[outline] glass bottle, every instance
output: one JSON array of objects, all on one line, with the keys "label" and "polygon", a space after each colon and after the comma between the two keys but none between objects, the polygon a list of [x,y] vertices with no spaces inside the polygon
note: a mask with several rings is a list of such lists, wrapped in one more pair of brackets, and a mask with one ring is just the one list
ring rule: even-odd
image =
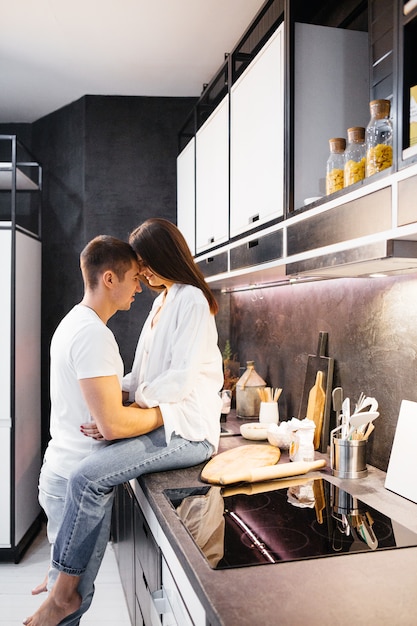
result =
[{"label": "glass bottle", "polygon": [[370,106],[371,118],[366,130],[366,176],[370,176],[392,166],[393,158],[393,151],[392,147],[393,135],[393,130],[391,122],[389,118],[390,112],[390,100],[379,99],[371,101]]},{"label": "glass bottle", "polygon": [[365,178],[365,162],[366,158],[365,135],[365,127],[352,127],[347,130],[348,136],[348,141],[344,156],[344,187],[351,185]]},{"label": "glass bottle", "polygon": [[346,140],[343,138],[333,138],[329,140],[330,154],[326,166],[326,194],[328,195],[340,190],[343,189],[344,183],[344,153],[346,146]]},{"label": "glass bottle", "polygon": [[266,383],[255,370],[254,361],[247,361],[247,368],[238,381],[236,385],[236,411],[237,417],[243,418],[252,417],[259,417],[260,401],[259,389],[265,387]]}]

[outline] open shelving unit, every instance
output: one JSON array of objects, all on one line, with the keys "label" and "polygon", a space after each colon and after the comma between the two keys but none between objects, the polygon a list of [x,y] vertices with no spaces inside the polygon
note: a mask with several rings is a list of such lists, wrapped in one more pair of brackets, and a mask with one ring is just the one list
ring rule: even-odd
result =
[{"label": "open shelving unit", "polygon": [[17,562],[39,529],[41,521],[37,484],[41,462],[41,410],[40,405],[41,383],[41,211],[42,167],[14,135],[0,135],[0,259],[4,278],[2,306],[0,310],[0,343],[2,358],[0,364],[0,493],[0,560],[13,560]]}]

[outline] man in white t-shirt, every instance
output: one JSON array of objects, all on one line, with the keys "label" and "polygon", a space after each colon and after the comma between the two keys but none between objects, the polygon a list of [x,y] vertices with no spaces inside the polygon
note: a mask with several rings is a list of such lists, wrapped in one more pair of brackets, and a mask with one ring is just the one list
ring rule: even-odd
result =
[{"label": "man in white t-shirt", "polygon": [[[151,409],[140,409],[137,405],[123,406],[121,386],[124,371],[119,349],[113,334],[106,324],[117,311],[129,310],[136,294],[141,292],[139,269],[136,254],[128,243],[109,236],[99,236],[89,242],[81,254],[80,261],[85,290],[81,303],[74,306],[58,325],[51,342],[51,369],[50,382],[51,404],[50,429],[51,438],[46,451],[39,484],[39,499],[48,519],[47,529],[49,542],[53,544],[61,522],[69,474],[85,457],[107,443],[83,435],[79,428],[91,419],[90,403],[93,396],[95,412],[100,406],[100,419],[109,440],[116,423],[119,433],[121,423],[125,424],[129,433],[139,435],[150,431],[162,425],[162,417],[158,407]],[[82,603],[78,610],[60,623],[75,626],[91,603],[94,591],[94,582],[109,535],[112,501],[109,500],[104,523],[91,560],[78,588]],[[52,566],[48,575],[47,589],[51,589],[58,573]],[[33,593],[44,590],[41,584]]]}]

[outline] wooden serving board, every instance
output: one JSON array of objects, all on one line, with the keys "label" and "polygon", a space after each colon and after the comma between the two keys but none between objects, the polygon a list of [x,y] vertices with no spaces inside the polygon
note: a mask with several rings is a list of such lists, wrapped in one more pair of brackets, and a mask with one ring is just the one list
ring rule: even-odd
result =
[{"label": "wooden serving board", "polygon": [[279,448],[264,444],[241,446],[219,454],[209,461],[203,469],[201,475],[201,480],[214,484],[227,485],[242,482],[258,482],[301,475],[326,466],[326,460],[320,460],[309,462],[293,462],[277,464],[280,454]]},{"label": "wooden serving board", "polygon": [[201,478],[203,481],[215,484],[223,484],[220,479],[227,474],[245,471],[278,463],[281,453],[278,447],[266,444],[250,444],[240,446],[216,455],[206,464],[201,473]]},{"label": "wooden serving board", "polygon": [[323,373],[321,370],[317,372],[314,386],[311,389],[309,393],[306,418],[314,422],[316,427],[314,434],[314,449],[316,450],[320,447],[324,413],[326,395],[323,386]]},{"label": "wooden serving board", "polygon": [[318,342],[317,354],[308,356],[307,366],[304,385],[298,415],[299,420],[306,418],[309,394],[314,385],[319,371],[323,372],[322,384],[325,394],[324,410],[319,444],[317,449],[321,452],[326,453],[329,444],[330,428],[330,415],[331,397],[333,381],[334,360],[326,355],[328,339],[328,333],[320,330]]}]

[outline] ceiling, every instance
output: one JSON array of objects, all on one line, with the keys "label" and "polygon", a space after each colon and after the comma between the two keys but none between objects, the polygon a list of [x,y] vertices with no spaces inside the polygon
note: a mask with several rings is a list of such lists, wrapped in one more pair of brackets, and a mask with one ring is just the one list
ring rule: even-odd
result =
[{"label": "ceiling", "polygon": [[225,53],[232,50],[265,0],[72,0],[68,2],[61,0],[3,0],[1,23],[0,52],[0,123],[15,123],[32,122],[86,95],[183,96],[199,97],[203,84],[209,82],[223,63]]}]

